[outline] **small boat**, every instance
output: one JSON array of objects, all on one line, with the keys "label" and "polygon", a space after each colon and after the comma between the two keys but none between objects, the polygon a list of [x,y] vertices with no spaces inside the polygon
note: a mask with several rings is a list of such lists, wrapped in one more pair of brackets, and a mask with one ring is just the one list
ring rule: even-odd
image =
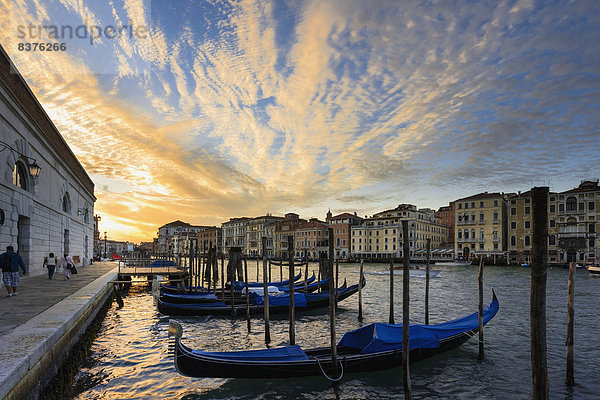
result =
[{"label": "small boat", "polygon": [[600,266],[598,266],[590,265],[588,268],[589,273],[593,275],[600,275]]},{"label": "small boat", "polygon": [[436,260],[435,265],[440,267],[445,266],[464,266],[469,265],[469,262],[464,262],[446,261],[437,261]]},{"label": "small boat", "polygon": [[[217,301],[201,303],[171,303],[158,298],[158,310],[161,314],[168,315],[245,315],[246,311],[246,304],[234,304],[232,309],[231,303],[227,304],[222,301]],[[296,312],[329,306],[329,291],[317,293],[304,293],[294,292],[294,304]],[[287,313],[289,309],[289,293],[276,296],[269,296],[269,310],[270,314],[283,313]],[[260,314],[264,312],[264,297],[251,292],[250,297],[250,314]],[[337,289],[337,301],[341,301],[358,292],[358,284],[347,287],[346,282],[342,286]],[[367,282],[363,279],[362,287]]]},{"label": "small boat", "polygon": [[[225,352],[210,352],[190,349],[181,342],[183,332],[180,324],[171,319],[168,334],[175,337],[174,365],[177,371],[183,375],[193,377],[236,378],[259,378],[263,379],[326,375],[332,368],[332,360],[330,348],[326,347],[304,350],[299,345],[267,349]],[[337,345],[338,362],[342,373],[348,373],[372,371],[402,366],[402,324],[391,324],[375,323],[346,333]],[[409,362],[416,362],[459,346],[478,333],[478,311],[470,315],[451,321],[435,325],[409,325]],[[498,300],[494,292],[492,301],[483,311],[483,325],[489,322],[496,314],[499,308]]]},{"label": "small boat", "polygon": [[[173,285],[167,285],[161,284],[160,289],[161,293],[178,293],[178,287]],[[201,286],[186,286],[185,289],[186,292],[207,292],[209,289]],[[268,286],[283,286],[289,284],[289,278],[288,280],[272,282],[268,282]],[[244,282],[234,281],[234,290],[240,291],[244,287]],[[300,285],[300,282],[296,282],[301,278],[302,273],[301,272],[294,277],[295,285]],[[254,282],[250,282],[248,287],[258,286],[262,287],[264,283]],[[231,285],[227,284],[226,291],[230,291],[230,286]],[[222,288],[217,288],[217,293],[223,290]],[[309,280],[314,281],[314,277],[309,278]],[[303,280],[301,283],[303,284]]]},{"label": "small boat", "polygon": [[[196,292],[178,293],[170,291],[163,291],[161,287],[160,294],[160,299],[165,303],[188,304],[193,304],[215,302],[223,300],[221,289],[217,289],[217,294],[207,291]],[[294,291],[300,293],[311,293],[319,289],[324,290],[328,288],[328,279],[327,278],[317,282],[308,283],[305,291],[304,284],[295,286]],[[277,287],[269,286],[268,290],[271,295],[279,293],[289,293],[289,286]],[[244,292],[234,291],[234,304],[245,304],[245,289]],[[250,287],[251,297],[253,292],[261,296],[264,292],[262,287],[258,287],[254,288]],[[225,303],[231,305],[231,294],[230,290],[226,290],[224,296]]]},{"label": "small boat", "polygon": [[521,267],[528,268],[529,268],[529,263],[523,263],[522,262]]}]

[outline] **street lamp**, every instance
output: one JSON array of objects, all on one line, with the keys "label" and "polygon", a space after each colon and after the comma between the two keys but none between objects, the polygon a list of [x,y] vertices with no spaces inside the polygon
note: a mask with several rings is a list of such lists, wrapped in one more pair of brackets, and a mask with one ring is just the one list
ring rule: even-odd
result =
[{"label": "street lamp", "polygon": [[40,175],[41,167],[37,164],[36,160],[18,151],[8,144],[0,140],[0,146],[4,146],[0,150],[0,152],[6,149],[10,150],[22,157],[26,160],[30,175],[34,178],[36,178]]},{"label": "street lamp", "polygon": [[105,249],[104,255],[105,253],[105,259],[107,259],[107,233],[105,230],[104,235],[105,247],[104,251]]}]

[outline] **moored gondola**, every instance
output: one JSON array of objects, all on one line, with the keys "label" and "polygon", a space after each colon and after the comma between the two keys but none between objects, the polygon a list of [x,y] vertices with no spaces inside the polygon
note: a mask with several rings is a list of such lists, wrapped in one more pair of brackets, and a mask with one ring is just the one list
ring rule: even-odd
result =
[{"label": "moored gondola", "polygon": [[[174,365],[177,371],[184,375],[192,377],[239,378],[286,378],[300,376],[312,376],[325,374],[332,369],[332,361],[329,347],[304,350],[298,345],[270,349],[224,352],[205,352],[191,349],[181,343],[182,328],[176,321],[170,321],[169,334],[175,337]],[[337,346],[338,360],[342,373],[373,371],[402,366],[402,324],[371,324],[345,334]],[[409,331],[410,362],[416,362],[459,346],[478,332],[478,312],[465,317],[435,325],[411,325]],[[487,324],[496,314],[499,308],[499,304],[494,292],[492,301],[483,311],[483,325]]]},{"label": "moored gondola", "polygon": [[[245,315],[246,309],[245,304],[234,304],[232,311],[231,303],[227,304],[222,301],[217,301],[205,303],[187,304],[171,303],[158,298],[158,311],[165,315]],[[311,293],[305,293],[295,292],[294,297],[295,308],[296,312],[329,306],[329,292]],[[269,310],[270,314],[287,313],[289,309],[289,293],[284,295],[274,296],[269,296]],[[249,310],[251,314],[262,314],[264,310],[263,296],[251,293],[251,302]],[[346,282],[341,287],[337,289],[337,297],[339,302],[358,292],[358,284],[347,287]],[[367,280],[363,279],[363,288]]]}]

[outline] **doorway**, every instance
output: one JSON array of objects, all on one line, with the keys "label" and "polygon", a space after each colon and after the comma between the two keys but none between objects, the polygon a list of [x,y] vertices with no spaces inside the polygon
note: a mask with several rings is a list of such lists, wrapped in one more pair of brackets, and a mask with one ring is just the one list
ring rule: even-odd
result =
[{"label": "doorway", "polygon": [[64,231],[64,254],[70,254],[69,251],[69,231],[70,230],[66,229]]},{"label": "doorway", "polygon": [[18,224],[17,241],[16,245],[17,247],[17,251],[21,256],[26,266],[30,266],[30,243],[31,239],[30,234],[30,218],[20,215],[18,217]]}]

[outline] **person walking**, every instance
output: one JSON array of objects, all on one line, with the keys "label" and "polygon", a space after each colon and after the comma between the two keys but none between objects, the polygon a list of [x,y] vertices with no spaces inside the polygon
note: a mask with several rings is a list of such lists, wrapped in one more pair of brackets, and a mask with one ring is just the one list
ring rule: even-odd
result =
[{"label": "person walking", "polygon": [[2,267],[3,281],[7,289],[8,297],[16,296],[19,282],[19,268],[23,269],[23,275],[27,274],[27,269],[21,256],[14,252],[14,246],[7,246],[6,252],[0,255],[0,264]]},{"label": "person walking", "polygon": [[63,257],[61,259],[60,264],[59,266],[63,268],[65,279],[65,280],[69,280],[71,275],[71,267],[74,266],[74,263],[71,256],[66,253],[65,253]]},{"label": "person walking", "polygon": [[43,265],[48,268],[48,279],[52,279],[53,276],[58,262],[57,257],[55,257],[54,253],[50,252],[48,257],[45,257]]}]

